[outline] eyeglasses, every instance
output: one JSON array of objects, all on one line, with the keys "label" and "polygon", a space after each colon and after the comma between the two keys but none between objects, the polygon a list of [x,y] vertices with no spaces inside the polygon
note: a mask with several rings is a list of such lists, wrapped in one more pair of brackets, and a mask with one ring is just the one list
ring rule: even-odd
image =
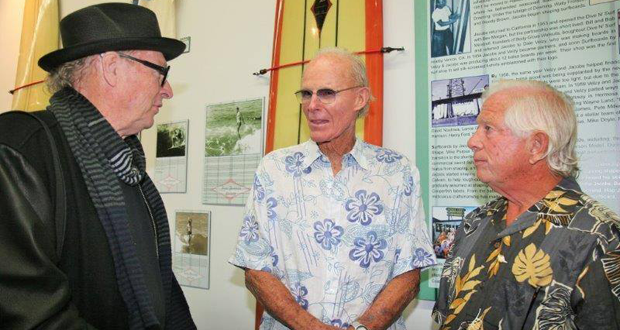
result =
[{"label": "eyeglasses", "polygon": [[163,67],[148,61],[139,59],[134,57],[127,54],[122,53],[118,52],[119,56],[139,63],[154,70],[155,70],[160,73],[163,77],[161,84],[161,87],[163,87],[166,81],[168,73],[170,69],[170,66]]},{"label": "eyeglasses", "polygon": [[294,93],[301,104],[309,103],[311,100],[314,93],[322,104],[329,104],[334,102],[338,93],[356,88],[364,87],[362,86],[355,86],[339,90],[335,90],[327,88],[320,89],[315,92],[308,90],[300,90]]}]

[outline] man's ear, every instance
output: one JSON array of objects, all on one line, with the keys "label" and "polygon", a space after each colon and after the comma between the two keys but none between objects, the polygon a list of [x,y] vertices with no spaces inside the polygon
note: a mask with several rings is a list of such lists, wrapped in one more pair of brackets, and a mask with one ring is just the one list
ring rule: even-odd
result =
[{"label": "man's ear", "polygon": [[112,87],[116,86],[119,80],[118,73],[119,75],[119,68],[120,56],[115,52],[107,52],[100,55],[102,76],[105,82]]},{"label": "man's ear", "polygon": [[355,106],[356,111],[361,111],[361,110],[370,100],[370,91],[368,87],[360,87],[358,93],[357,92],[356,104],[356,108]]},{"label": "man's ear", "polygon": [[546,156],[549,144],[549,138],[547,134],[541,131],[536,131],[529,136],[527,146],[529,154],[530,154],[529,159],[530,164],[534,164],[541,160],[543,160]]}]

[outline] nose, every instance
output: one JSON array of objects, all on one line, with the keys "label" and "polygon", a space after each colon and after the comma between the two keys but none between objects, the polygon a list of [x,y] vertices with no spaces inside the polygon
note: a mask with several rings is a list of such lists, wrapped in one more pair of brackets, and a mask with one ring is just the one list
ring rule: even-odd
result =
[{"label": "nose", "polygon": [[162,87],[161,88],[161,93],[163,98],[168,99],[172,98],[173,96],[173,91],[169,81],[166,81]]},{"label": "nose", "polygon": [[321,103],[322,105],[322,103],[319,99],[316,93],[313,93],[313,94],[307,104],[306,107],[308,110],[316,110]]},{"label": "nose", "polygon": [[467,145],[471,150],[475,151],[479,150],[481,145],[480,144],[479,133],[480,135],[481,129],[479,125],[478,127],[474,133],[468,140]]}]

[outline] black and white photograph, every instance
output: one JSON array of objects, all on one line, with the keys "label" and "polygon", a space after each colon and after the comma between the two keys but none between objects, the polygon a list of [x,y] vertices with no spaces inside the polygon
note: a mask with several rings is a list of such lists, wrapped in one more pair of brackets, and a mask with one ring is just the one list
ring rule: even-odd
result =
[{"label": "black and white photograph", "polygon": [[175,222],[175,229],[173,237],[174,243],[173,269],[180,285],[204,289],[209,289],[211,244],[212,240],[211,227],[211,212],[207,211],[176,211]]},{"label": "black and white photograph", "polygon": [[175,252],[208,256],[209,224],[210,220],[209,213],[205,212],[177,212],[176,214],[175,239],[176,245]]},{"label": "black and white photograph", "polygon": [[489,84],[489,75],[476,76],[439,80],[431,81],[431,104],[432,108],[431,113],[431,122],[432,127],[458,126],[475,125],[477,117],[480,112],[482,103],[481,98],[483,91]]},{"label": "black and white photograph", "polygon": [[471,24],[470,15],[471,9],[469,0],[430,0],[431,46],[431,58],[468,53],[471,51]]},{"label": "black and white photograph", "polygon": [[169,123],[157,125],[157,141],[156,156],[157,158],[186,156],[187,136],[187,132],[188,128],[187,121],[182,122]]}]

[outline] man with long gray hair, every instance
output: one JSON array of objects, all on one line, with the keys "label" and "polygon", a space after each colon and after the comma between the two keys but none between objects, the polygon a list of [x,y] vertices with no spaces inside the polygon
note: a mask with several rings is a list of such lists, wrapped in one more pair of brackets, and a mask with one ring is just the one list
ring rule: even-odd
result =
[{"label": "man with long gray hair", "polygon": [[60,28],[64,47],[39,59],[39,66],[49,72],[48,86],[55,92],[47,109],[29,115],[13,112],[0,117],[0,300],[0,329],[195,329],[184,295],[172,271],[169,225],[161,197],[145,170],[145,156],[136,134],[151,126],[164,100],[174,96],[166,77],[170,67],[166,63],[180,55],[185,47],[181,41],[162,37],[155,14],[144,7],[121,3],[104,3],[81,9],[61,19]]},{"label": "man with long gray hair", "polygon": [[575,180],[579,170],[575,149],[577,138],[577,125],[572,100],[546,83],[535,81],[506,81],[493,84],[484,94],[482,110],[478,118],[478,128],[468,142],[478,178],[502,196],[469,213],[456,233],[455,242],[448,255],[441,278],[439,294],[433,313],[434,320],[444,329],[620,329],[620,323],[620,218],[613,212],[583,192]]}]

